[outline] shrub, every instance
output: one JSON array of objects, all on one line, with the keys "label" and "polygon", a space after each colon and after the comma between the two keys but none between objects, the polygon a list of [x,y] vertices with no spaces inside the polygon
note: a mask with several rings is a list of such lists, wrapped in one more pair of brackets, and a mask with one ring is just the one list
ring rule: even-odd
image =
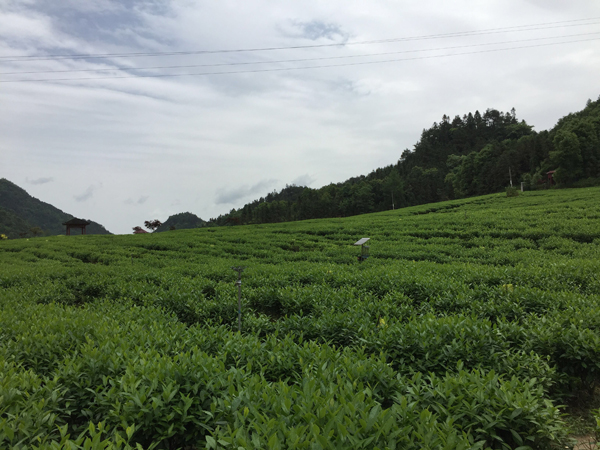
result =
[{"label": "shrub", "polygon": [[517,188],[513,187],[507,187],[506,190],[507,197],[516,197],[519,195],[519,191]]}]

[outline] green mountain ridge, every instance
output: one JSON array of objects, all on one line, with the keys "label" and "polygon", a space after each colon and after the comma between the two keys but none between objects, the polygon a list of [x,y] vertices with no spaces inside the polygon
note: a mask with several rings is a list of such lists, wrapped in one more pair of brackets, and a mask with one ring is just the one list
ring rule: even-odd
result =
[{"label": "green mountain ridge", "polygon": [[515,109],[505,113],[494,109],[457,116],[452,119],[446,115],[429,129],[424,129],[413,150],[405,149],[396,164],[376,169],[369,174],[351,178],[341,183],[332,183],[317,189],[292,185],[272,193],[209,221],[208,226],[272,223],[320,218],[344,217],[399,208],[500,192],[508,187],[511,182],[518,187],[522,181],[527,190],[549,187],[547,171],[555,171],[551,183],[563,187],[581,187],[600,184],[600,98],[595,101],[588,100],[584,109],[561,118],[551,130],[538,132],[523,120],[517,120]]},{"label": "green mountain ridge", "polygon": [[206,226],[206,222],[199,217],[192,213],[188,212],[184,212],[169,216],[169,217],[155,232],[160,232],[172,230],[187,229],[198,228]]},{"label": "green mountain ridge", "polygon": [[[11,239],[39,235],[60,235],[65,233],[65,227],[61,224],[74,217],[74,216],[38,199],[34,198],[23,189],[5,178],[0,178],[0,233]],[[86,230],[86,234],[112,234],[99,223],[91,221]]]}]

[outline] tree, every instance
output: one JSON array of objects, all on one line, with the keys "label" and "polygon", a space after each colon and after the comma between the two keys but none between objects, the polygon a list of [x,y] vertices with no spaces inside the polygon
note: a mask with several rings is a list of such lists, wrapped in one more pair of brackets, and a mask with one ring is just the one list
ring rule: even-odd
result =
[{"label": "tree", "polygon": [[383,180],[383,185],[386,192],[390,194],[391,200],[392,209],[395,209],[396,206],[403,206],[404,202],[402,188],[402,181],[397,170],[392,170],[388,176]]},{"label": "tree", "polygon": [[159,220],[155,219],[156,220],[149,221],[145,221],[144,223],[145,227],[152,231],[152,232],[161,226],[162,224]]},{"label": "tree", "polygon": [[362,181],[357,187],[355,191],[354,204],[356,209],[354,214],[363,214],[368,213],[373,211],[374,207],[374,196],[372,187],[369,183]]},{"label": "tree", "polygon": [[439,201],[439,189],[437,188],[443,187],[444,179],[440,176],[440,171],[436,168],[425,169],[420,166],[414,166],[411,170],[407,178],[407,192],[411,197],[413,204],[421,204]]},{"label": "tree", "polygon": [[567,182],[575,180],[582,174],[583,170],[582,164],[583,162],[581,152],[579,139],[574,132],[560,130],[554,138],[554,145],[556,150],[550,153],[550,159],[557,166],[557,173],[559,182]]}]

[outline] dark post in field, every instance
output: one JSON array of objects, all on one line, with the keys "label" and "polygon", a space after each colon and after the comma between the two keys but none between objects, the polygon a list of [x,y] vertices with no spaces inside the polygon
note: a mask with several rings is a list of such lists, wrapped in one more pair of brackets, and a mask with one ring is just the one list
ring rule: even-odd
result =
[{"label": "dark post in field", "polygon": [[238,272],[238,279],[235,284],[238,288],[238,330],[241,334],[241,283],[242,285],[241,279],[241,275],[245,268],[244,266],[236,266],[231,268],[233,269],[233,270]]}]

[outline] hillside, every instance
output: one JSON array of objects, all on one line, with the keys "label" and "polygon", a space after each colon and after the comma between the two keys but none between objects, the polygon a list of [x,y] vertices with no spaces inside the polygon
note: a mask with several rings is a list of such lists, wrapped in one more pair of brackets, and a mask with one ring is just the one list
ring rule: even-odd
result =
[{"label": "hillside", "polygon": [[209,225],[231,225],[257,223],[269,223],[331,217],[344,217],[408,206],[468,197],[503,191],[509,185],[511,176],[515,187],[524,181],[526,190],[547,188],[547,171],[556,170],[553,182],[562,187],[600,185],[600,100],[588,102],[582,111],[565,116],[549,131],[535,132],[532,125],[518,119],[514,110],[508,113],[489,109],[482,114],[477,111],[452,118],[443,114],[442,120],[422,132],[420,139],[411,150],[404,150],[396,164],[374,170],[370,173],[316,189],[298,186],[288,186],[209,221]]},{"label": "hillside", "polygon": [[[47,203],[41,201],[31,196],[23,189],[3,177],[0,181],[0,232],[11,238],[39,235],[60,235],[65,233],[65,227],[61,224],[74,217]],[[92,221],[86,228],[86,234],[111,234],[103,226]]]},{"label": "hillside", "polygon": [[19,233],[29,232],[32,227],[31,225],[11,211],[0,207],[0,234],[5,234],[9,238],[14,238],[19,237]]},{"label": "hillside", "polygon": [[[575,423],[579,432],[593,436],[600,403],[597,392],[600,377],[600,188],[530,191],[516,197],[494,194],[351,217],[235,227],[208,227],[151,235],[98,236],[3,241],[0,245],[0,331],[0,359],[7,402],[12,412],[3,418],[0,447],[31,446],[53,448],[82,447],[88,437],[114,449],[147,448],[219,449],[338,448],[466,449],[471,448],[574,448],[568,438]],[[354,241],[370,236],[370,257],[360,264]],[[238,304],[237,266],[243,266],[241,308]]]}]

